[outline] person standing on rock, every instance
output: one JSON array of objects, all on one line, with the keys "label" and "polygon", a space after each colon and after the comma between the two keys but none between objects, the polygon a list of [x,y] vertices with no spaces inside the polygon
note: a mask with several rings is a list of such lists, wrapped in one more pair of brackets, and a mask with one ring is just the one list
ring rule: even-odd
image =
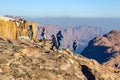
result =
[{"label": "person standing on rock", "polygon": [[62,39],[63,37],[61,29],[57,34],[56,36],[57,36],[58,49],[59,50],[63,49],[62,48]]},{"label": "person standing on rock", "polygon": [[44,43],[45,45],[46,37],[45,26],[44,28],[43,26],[41,33],[42,40]]},{"label": "person standing on rock", "polygon": [[32,25],[29,25],[29,37],[31,41],[33,38],[33,32]]},{"label": "person standing on rock", "polygon": [[51,41],[52,47],[53,48],[49,48],[53,51],[54,51],[54,46],[57,50],[57,41],[55,35],[50,36],[52,37],[52,43]]},{"label": "person standing on rock", "polygon": [[73,45],[73,52],[76,53],[77,53],[77,42],[78,41],[74,40]]}]

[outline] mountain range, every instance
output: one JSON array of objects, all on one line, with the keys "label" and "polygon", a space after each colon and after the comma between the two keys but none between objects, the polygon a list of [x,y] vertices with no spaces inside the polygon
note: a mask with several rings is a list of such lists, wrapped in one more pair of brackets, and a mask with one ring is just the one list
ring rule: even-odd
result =
[{"label": "mountain range", "polygon": [[77,17],[79,18],[69,17],[44,17],[38,18],[40,17],[33,17],[35,18],[31,17],[23,17],[28,20],[37,22],[39,24],[50,24],[54,25],[69,26],[74,26],[72,27],[79,26],[88,26],[99,27],[107,32],[108,32],[115,29],[116,30],[120,29],[119,25],[120,27],[120,18],[81,18]]},{"label": "mountain range", "polygon": [[[90,40],[97,36],[98,36],[102,35],[106,32],[104,31],[100,28],[87,26],[82,26],[72,27],[68,27],[56,25],[45,25],[39,24],[39,27],[43,27],[43,25],[46,29],[46,33],[47,39],[51,39],[51,35],[53,34],[56,35],[59,30],[61,30],[64,37],[63,40],[63,47],[66,48],[70,48],[72,51],[72,45],[74,40],[77,40],[78,44],[78,50],[77,48],[78,51],[76,52],[80,53],[87,45]],[[38,38],[40,38],[41,30],[41,28],[39,28],[38,32],[37,36],[38,34]]]},{"label": "mountain range", "polygon": [[82,51],[82,55],[87,56],[85,57],[91,58],[96,60],[100,63],[110,66],[118,68],[120,68],[120,30],[114,30],[100,37],[97,37],[91,40],[86,48]]}]

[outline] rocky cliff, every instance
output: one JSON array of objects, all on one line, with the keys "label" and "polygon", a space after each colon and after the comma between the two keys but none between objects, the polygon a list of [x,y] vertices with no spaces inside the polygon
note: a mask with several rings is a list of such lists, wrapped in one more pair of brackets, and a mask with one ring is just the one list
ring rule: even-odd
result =
[{"label": "rocky cliff", "polygon": [[105,34],[105,35],[101,37],[97,37],[90,41],[87,47],[83,50],[82,55],[83,55],[89,58],[92,58],[98,61],[98,62],[103,63],[107,65],[115,67],[120,68],[120,30],[114,30],[110,32],[111,33]]},{"label": "rocky cliff", "polygon": [[17,20],[12,18],[0,16],[0,35],[5,37],[13,39],[17,39],[18,37],[18,39],[24,36],[24,37],[28,37],[29,35],[29,25],[32,25],[33,32],[34,34],[33,35],[33,39],[37,38],[36,37],[37,29],[37,24],[33,22],[28,21],[21,19]]},{"label": "rocky cliff", "polygon": [[50,46],[51,46],[50,41],[47,41],[45,46],[42,42],[38,43],[32,43],[31,41],[23,40],[14,40],[6,38],[0,37],[0,80],[119,80],[120,78],[120,74],[118,69],[114,69],[114,68],[99,64],[99,63],[94,60],[90,59],[88,59],[80,55],[76,55],[69,50],[68,49],[64,49],[60,52],[55,51],[53,52],[49,50]]}]

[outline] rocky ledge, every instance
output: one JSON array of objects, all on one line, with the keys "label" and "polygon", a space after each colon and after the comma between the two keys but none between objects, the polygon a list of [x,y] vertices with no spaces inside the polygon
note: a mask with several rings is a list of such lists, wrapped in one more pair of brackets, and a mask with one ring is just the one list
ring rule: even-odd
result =
[{"label": "rocky ledge", "polygon": [[53,52],[49,50],[50,46],[50,41],[47,41],[45,46],[42,42],[38,43],[35,43],[31,41],[23,40],[14,40],[6,38],[0,37],[0,80],[119,80],[120,78],[120,74],[118,69],[114,69],[114,68],[103,65],[101,65],[97,62],[95,60],[89,59],[86,58],[80,55],[76,55],[69,50],[68,49],[64,49],[60,52],[56,51]]}]

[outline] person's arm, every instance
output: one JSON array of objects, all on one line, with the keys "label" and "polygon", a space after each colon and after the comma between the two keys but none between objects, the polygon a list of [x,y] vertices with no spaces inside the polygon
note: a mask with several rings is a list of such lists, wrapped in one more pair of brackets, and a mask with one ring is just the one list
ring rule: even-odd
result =
[{"label": "person's arm", "polygon": [[62,39],[63,38],[64,38],[62,34],[60,35]]},{"label": "person's arm", "polygon": [[76,43],[75,47],[77,48],[78,44]]},{"label": "person's arm", "polygon": [[62,34],[62,38],[65,38],[63,36]]},{"label": "person's arm", "polygon": [[44,34],[47,32],[43,31]]}]

